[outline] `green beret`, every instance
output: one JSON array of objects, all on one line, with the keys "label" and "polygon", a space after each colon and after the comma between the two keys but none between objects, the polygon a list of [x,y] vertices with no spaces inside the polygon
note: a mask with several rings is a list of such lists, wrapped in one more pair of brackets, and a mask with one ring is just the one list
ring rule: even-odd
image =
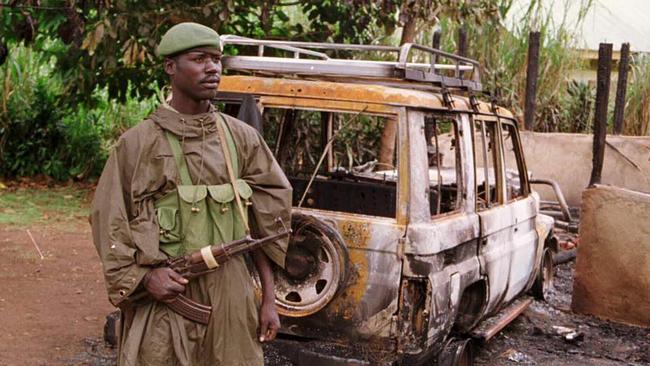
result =
[{"label": "green beret", "polygon": [[189,22],[184,22],[176,25],[169,29],[163,36],[157,48],[157,54],[162,57],[166,57],[188,50],[199,47],[213,47],[221,49],[221,44],[219,34],[214,30],[206,26],[197,23]]}]

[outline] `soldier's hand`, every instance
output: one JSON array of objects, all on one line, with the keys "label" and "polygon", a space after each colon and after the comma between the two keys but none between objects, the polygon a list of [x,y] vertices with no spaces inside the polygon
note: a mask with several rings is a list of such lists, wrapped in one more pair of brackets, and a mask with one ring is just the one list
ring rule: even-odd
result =
[{"label": "soldier's hand", "polygon": [[144,287],[151,296],[156,300],[166,302],[172,301],[177,296],[185,291],[185,286],[189,281],[168,267],[151,269],[145,276],[143,280]]},{"label": "soldier's hand", "polygon": [[274,303],[270,301],[270,303],[262,305],[260,309],[259,319],[260,325],[260,331],[259,338],[260,342],[269,342],[274,340],[280,327],[280,323],[278,314]]}]

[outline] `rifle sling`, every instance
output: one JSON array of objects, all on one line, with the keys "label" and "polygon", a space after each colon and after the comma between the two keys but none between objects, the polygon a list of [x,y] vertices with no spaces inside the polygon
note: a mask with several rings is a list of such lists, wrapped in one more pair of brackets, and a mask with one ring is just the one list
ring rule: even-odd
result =
[{"label": "rifle sling", "polygon": [[223,127],[226,125],[224,118],[220,113],[217,113],[217,129],[223,152],[229,177],[234,191],[234,194],[239,213],[244,224],[246,235],[250,235],[250,230],[248,222],[248,218],[244,211],[235,177],[230,150],[227,146],[229,141],[232,141],[232,136],[229,136],[231,140],[227,140],[226,134]]}]

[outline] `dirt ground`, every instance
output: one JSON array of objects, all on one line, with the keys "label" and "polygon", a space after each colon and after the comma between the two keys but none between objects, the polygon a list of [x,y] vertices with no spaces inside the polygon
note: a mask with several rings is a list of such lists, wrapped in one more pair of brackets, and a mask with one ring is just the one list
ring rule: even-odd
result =
[{"label": "dirt ground", "polygon": [[[106,366],[115,364],[115,351],[104,344],[101,338],[106,315],[113,310],[105,294],[100,264],[90,239],[90,230],[84,219],[80,218],[76,222],[62,229],[55,226],[33,226],[28,229],[45,257],[41,258],[26,229],[9,226],[0,226],[0,322],[0,365],[85,365]],[[557,268],[556,291],[548,303],[536,302],[498,336],[478,350],[477,364],[484,365],[650,365],[650,330],[602,321],[592,317],[576,315],[569,311],[572,285],[573,266],[571,262]],[[271,346],[267,351],[267,366],[291,365]],[[578,340],[568,341],[561,333],[565,328],[576,330]]]},{"label": "dirt ground", "polygon": [[[527,310],[485,346],[479,349],[477,365],[585,365],[650,365],[650,329],[622,325],[601,320],[594,317],[575,314],[570,311],[574,261],[556,267],[554,292],[548,302],[535,301]],[[569,341],[564,333],[574,329],[576,336],[576,340]]]},{"label": "dirt ground", "polygon": [[65,232],[51,227],[30,227],[29,231],[43,254],[41,258],[26,229],[9,228],[0,225],[0,282],[2,286],[0,293],[0,323],[2,327],[0,334],[0,365],[70,365],[76,363],[69,361],[76,355],[86,350],[86,339],[96,337],[102,334],[106,314],[113,310],[107,299],[99,260],[90,239],[90,228],[82,218],[74,225],[66,225]]}]

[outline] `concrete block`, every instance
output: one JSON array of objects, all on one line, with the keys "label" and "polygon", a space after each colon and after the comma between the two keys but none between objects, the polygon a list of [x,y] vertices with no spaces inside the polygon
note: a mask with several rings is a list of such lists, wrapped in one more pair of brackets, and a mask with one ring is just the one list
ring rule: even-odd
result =
[{"label": "concrete block", "polygon": [[600,185],[584,191],[582,198],[580,234],[580,244],[578,248],[572,305],[574,312],[594,315],[602,318],[624,323],[642,326],[650,326],[650,195],[614,187]]},{"label": "concrete block", "polygon": [[[543,133],[521,131],[521,138],[528,170],[532,172],[534,178],[555,180],[560,186],[569,205],[578,208],[581,204],[582,192],[589,184],[592,167],[593,145],[593,134]],[[602,176],[602,183],[643,192],[650,192],[650,137],[619,136],[607,135]],[[555,197],[551,190],[543,186],[534,186],[544,200],[554,200]]]}]

